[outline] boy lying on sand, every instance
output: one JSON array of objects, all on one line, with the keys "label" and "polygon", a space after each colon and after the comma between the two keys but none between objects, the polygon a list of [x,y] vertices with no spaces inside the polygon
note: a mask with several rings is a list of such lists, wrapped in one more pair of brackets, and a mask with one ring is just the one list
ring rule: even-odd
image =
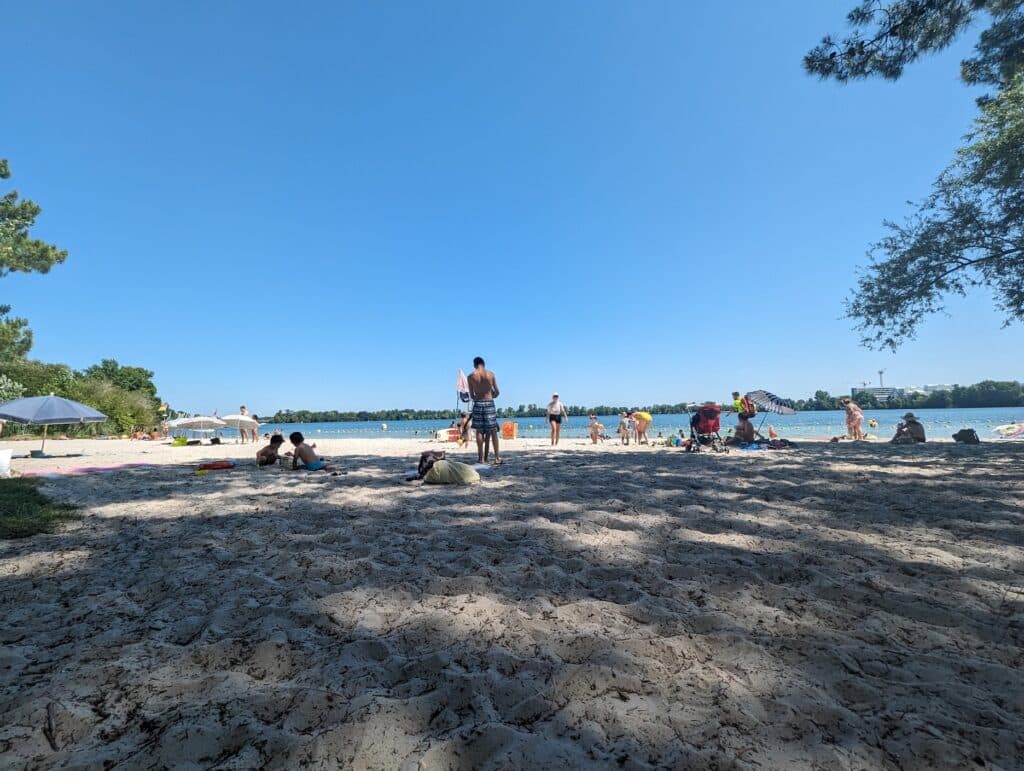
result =
[{"label": "boy lying on sand", "polygon": [[289,439],[295,448],[294,452],[286,453],[293,458],[292,469],[300,468],[300,460],[302,464],[301,467],[308,471],[329,470],[330,468],[324,461],[317,456],[313,448],[309,445],[305,443],[303,435],[299,432],[294,432],[290,434]]}]

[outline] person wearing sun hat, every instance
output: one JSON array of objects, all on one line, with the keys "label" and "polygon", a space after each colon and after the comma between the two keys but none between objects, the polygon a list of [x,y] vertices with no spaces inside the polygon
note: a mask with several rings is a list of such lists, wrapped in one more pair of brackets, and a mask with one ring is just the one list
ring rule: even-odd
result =
[{"label": "person wearing sun hat", "polygon": [[903,417],[903,421],[897,425],[896,433],[891,442],[898,444],[909,444],[922,443],[926,441],[926,436],[924,427],[912,412],[908,412]]}]

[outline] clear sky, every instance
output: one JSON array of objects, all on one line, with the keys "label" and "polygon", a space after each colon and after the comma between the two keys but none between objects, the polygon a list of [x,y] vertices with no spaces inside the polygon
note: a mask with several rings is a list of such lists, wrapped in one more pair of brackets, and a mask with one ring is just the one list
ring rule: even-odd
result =
[{"label": "clear sky", "polygon": [[840,307],[884,218],[901,218],[950,158],[974,115],[973,94],[957,81],[958,62],[971,42],[913,66],[902,81],[837,85],[804,75],[800,58],[825,32],[842,32],[847,2],[475,2],[38,2],[4,5],[4,85],[0,95],[0,156],[10,159],[16,188],[45,207],[35,233],[70,250],[69,260],[46,275],[12,276],[0,281],[0,298],[32,322],[36,358],[84,367],[105,357],[154,369],[161,395],[181,410],[231,412],[242,402],[261,415],[280,409],[443,407],[453,403],[455,371],[480,353],[497,373],[505,404],[544,403],[554,388],[570,403],[641,404],[724,397],[733,389],[764,388],[796,398],[823,386],[836,394],[886,368],[887,385],[1020,378],[1021,327],[1004,330],[986,295],[952,303],[953,317],[933,320],[895,356],[863,350]]}]

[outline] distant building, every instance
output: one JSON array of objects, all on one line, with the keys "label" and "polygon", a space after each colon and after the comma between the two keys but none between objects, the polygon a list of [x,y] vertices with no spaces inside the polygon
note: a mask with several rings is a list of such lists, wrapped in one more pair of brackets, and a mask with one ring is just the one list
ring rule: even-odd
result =
[{"label": "distant building", "polygon": [[851,397],[856,399],[859,394],[871,394],[878,402],[885,402],[892,398],[901,398],[913,395],[929,395],[939,392],[952,392],[956,386],[951,384],[927,384],[918,386],[888,387],[851,387]]},{"label": "distant building", "polygon": [[955,387],[953,384],[927,384],[919,386],[905,386],[906,393],[928,395],[939,392],[952,392]]},{"label": "distant building", "polygon": [[906,395],[904,388],[884,387],[855,387],[851,389],[851,397],[856,399],[859,394],[869,394],[875,397],[878,402],[885,402],[892,398],[900,398]]}]

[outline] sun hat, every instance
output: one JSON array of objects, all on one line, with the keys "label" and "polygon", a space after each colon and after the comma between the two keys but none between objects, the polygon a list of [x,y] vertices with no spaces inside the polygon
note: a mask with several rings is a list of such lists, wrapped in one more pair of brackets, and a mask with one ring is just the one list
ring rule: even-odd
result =
[{"label": "sun hat", "polygon": [[903,417],[904,420],[914,419],[915,420],[917,419],[915,415],[911,412],[907,412]]}]

